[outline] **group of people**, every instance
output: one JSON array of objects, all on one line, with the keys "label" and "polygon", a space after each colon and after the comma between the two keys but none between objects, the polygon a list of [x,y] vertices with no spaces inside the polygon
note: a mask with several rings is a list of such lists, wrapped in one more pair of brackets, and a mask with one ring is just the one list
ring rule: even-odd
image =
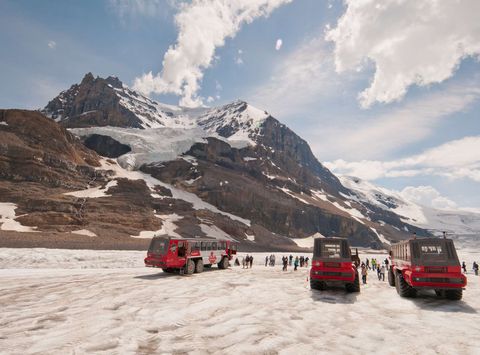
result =
[{"label": "group of people", "polygon": [[[387,269],[388,271],[389,261],[387,257],[381,264],[375,257],[371,259],[366,258],[365,262],[361,262],[361,269],[362,283],[365,284],[367,283],[368,270],[376,271],[377,275],[379,281],[385,281],[385,274]],[[309,267],[309,257],[299,256],[294,257],[290,253],[289,257],[283,255],[282,259],[283,271],[287,271],[288,266],[294,266],[294,271],[296,271],[300,265],[300,267]],[[247,254],[246,257],[242,257],[242,268],[252,268],[253,264],[253,256]],[[275,266],[275,254],[265,257],[265,266]],[[479,265],[475,260],[472,267],[474,274],[478,276],[479,269]],[[467,267],[465,262],[462,262],[462,268],[464,273],[467,273]],[[240,263],[237,257],[235,263],[238,267]]]},{"label": "group of people", "polygon": [[[478,276],[479,267],[478,262],[477,264],[475,260],[473,263],[472,270],[473,270],[475,275]],[[462,264],[462,268],[464,273],[467,273],[467,267],[465,261],[463,261]]]},{"label": "group of people", "polygon": [[[282,259],[282,266],[283,266],[282,270],[287,272],[288,266],[294,266],[294,271],[298,270],[299,265],[301,267],[308,267],[309,259],[310,261],[309,257],[299,256],[301,257],[297,256],[294,258],[291,254],[288,256],[283,256]],[[274,266],[275,264],[275,257],[273,254],[269,256],[271,257],[266,256],[265,261],[265,265],[266,267],[268,263],[270,260],[270,266]],[[271,261],[273,256],[273,265]]]},{"label": "group of people", "polygon": [[380,265],[380,263],[377,259],[373,258],[370,261],[367,257],[365,261],[361,263],[361,269],[362,283],[366,285],[367,281],[368,270],[371,270],[376,271],[377,275],[379,281],[385,281],[385,274],[388,267],[389,261],[387,257]]},{"label": "group of people", "polygon": [[[242,268],[252,268],[253,264],[253,256],[247,254],[246,257],[242,257]],[[240,263],[239,262],[237,257],[234,264],[239,266]]]}]

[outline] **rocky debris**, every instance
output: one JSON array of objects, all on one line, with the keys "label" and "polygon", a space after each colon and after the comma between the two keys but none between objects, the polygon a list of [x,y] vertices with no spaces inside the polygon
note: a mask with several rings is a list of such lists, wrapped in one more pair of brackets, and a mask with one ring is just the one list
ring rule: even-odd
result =
[{"label": "rocky debris", "polygon": [[131,151],[130,145],[123,144],[112,138],[108,136],[96,134],[92,134],[83,138],[83,142],[86,147],[96,152],[100,155],[110,158],[116,158]]}]

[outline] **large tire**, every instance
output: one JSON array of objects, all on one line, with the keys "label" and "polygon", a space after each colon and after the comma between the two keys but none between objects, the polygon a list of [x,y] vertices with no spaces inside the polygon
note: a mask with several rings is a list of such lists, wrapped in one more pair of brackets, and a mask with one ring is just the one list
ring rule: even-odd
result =
[{"label": "large tire", "polygon": [[450,300],[461,300],[463,295],[463,290],[461,289],[454,289],[452,290],[446,290],[445,293],[445,297]]},{"label": "large tire", "polygon": [[195,271],[195,263],[192,259],[188,259],[184,268],[184,274],[186,275],[190,275],[194,273]]},{"label": "large tire", "polygon": [[327,289],[327,285],[326,283],[322,281],[318,281],[310,279],[311,290],[312,289],[323,291]]},{"label": "large tire", "polygon": [[227,257],[223,257],[221,261],[218,264],[218,268],[221,269],[227,269],[229,265],[229,262]]},{"label": "large tire", "polygon": [[393,267],[390,267],[388,271],[388,282],[390,286],[395,287],[395,276],[393,271]]},{"label": "large tire", "polygon": [[360,292],[360,286],[358,270],[357,272],[356,270],[354,282],[352,283],[346,284],[346,288],[347,292],[351,292],[351,293],[355,292],[356,293]]},{"label": "large tire", "polygon": [[198,259],[197,261],[196,259],[195,266],[195,273],[200,273],[204,271],[204,266],[203,261],[202,259]]},{"label": "large tire", "polygon": [[404,279],[402,274],[401,273],[397,273],[396,275],[395,284],[397,292],[401,297],[415,297],[416,295],[416,290],[411,287]]}]

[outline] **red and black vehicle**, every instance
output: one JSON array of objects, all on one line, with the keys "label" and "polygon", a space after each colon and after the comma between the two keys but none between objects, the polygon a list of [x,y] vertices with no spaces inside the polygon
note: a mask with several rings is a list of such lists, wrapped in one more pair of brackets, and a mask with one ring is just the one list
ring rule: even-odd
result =
[{"label": "red and black vehicle", "polygon": [[388,281],[391,286],[395,286],[399,295],[403,297],[415,297],[419,289],[434,289],[438,297],[445,297],[452,300],[461,300],[463,290],[467,283],[466,277],[461,273],[461,266],[452,240],[445,238],[413,238],[392,245],[390,251],[391,265],[388,271]]},{"label": "red and black vehicle", "polygon": [[236,243],[229,240],[207,239],[174,239],[167,237],[158,237],[156,236],[152,238],[147,255],[144,260],[146,267],[155,267],[162,268],[163,271],[171,273],[177,271],[183,274],[201,273],[205,267],[210,267],[215,264],[221,269],[225,269],[229,267],[229,262],[236,253],[237,249]]},{"label": "red and black vehicle", "polygon": [[358,261],[358,251],[352,256],[351,250],[347,238],[316,238],[314,241],[314,251],[310,273],[310,284],[312,289],[325,290],[330,285],[343,285],[348,292],[360,292],[359,274],[353,261]]}]

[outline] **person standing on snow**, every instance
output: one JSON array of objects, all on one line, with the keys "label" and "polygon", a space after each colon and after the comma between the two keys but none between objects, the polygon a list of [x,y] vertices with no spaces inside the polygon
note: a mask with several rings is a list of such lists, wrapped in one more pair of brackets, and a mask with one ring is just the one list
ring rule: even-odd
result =
[{"label": "person standing on snow", "polygon": [[462,268],[464,273],[467,273],[467,270],[465,261],[463,261],[462,264]]},{"label": "person standing on snow", "polygon": [[246,262],[245,257],[242,257],[242,269],[244,269],[246,264]]},{"label": "person standing on snow", "polygon": [[475,262],[477,261],[474,261],[473,264],[473,270],[476,276],[478,276],[479,265]]},{"label": "person standing on snow", "polygon": [[382,265],[380,269],[380,275],[382,279],[382,281],[385,281],[385,274],[386,270],[385,265]]},{"label": "person standing on snow", "polygon": [[245,265],[248,270],[250,259],[250,255],[249,257],[248,253],[245,259]]},{"label": "person standing on snow", "polygon": [[265,267],[267,267],[269,259],[269,258],[267,255],[265,258]]},{"label": "person standing on snow", "polygon": [[250,256],[249,261],[250,268],[252,268],[253,262],[253,256]]},{"label": "person standing on snow", "polygon": [[371,269],[369,264],[369,260],[370,259],[366,258],[366,265],[365,263],[366,267],[366,268]]},{"label": "person standing on snow", "polygon": [[309,259],[309,257],[306,257],[305,262],[305,266],[308,267]]},{"label": "person standing on snow", "polygon": [[297,270],[299,264],[299,260],[298,256],[295,257],[294,266],[294,271],[298,271]]},{"label": "person standing on snow", "polygon": [[288,257],[285,256],[283,259],[283,271],[287,271],[288,261]]},{"label": "person standing on snow", "polygon": [[[366,266],[362,264],[361,274],[362,276],[362,283],[365,284],[367,283],[367,277],[368,271],[367,273],[367,268]],[[368,259],[367,260],[368,262]]]},{"label": "person standing on snow", "polygon": [[293,257],[290,253],[289,260],[289,266],[292,266],[293,258]]}]

